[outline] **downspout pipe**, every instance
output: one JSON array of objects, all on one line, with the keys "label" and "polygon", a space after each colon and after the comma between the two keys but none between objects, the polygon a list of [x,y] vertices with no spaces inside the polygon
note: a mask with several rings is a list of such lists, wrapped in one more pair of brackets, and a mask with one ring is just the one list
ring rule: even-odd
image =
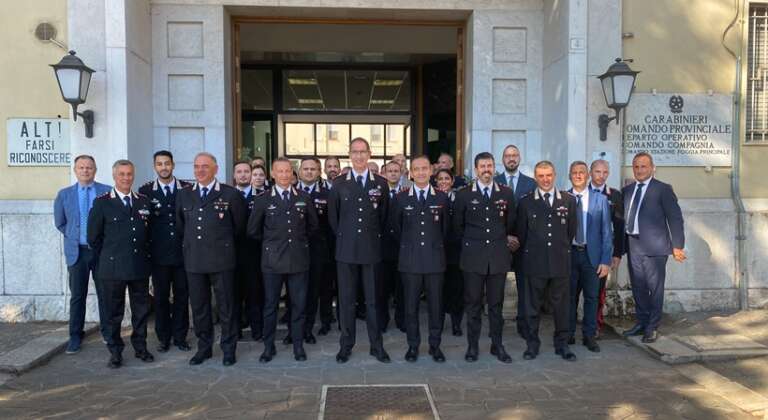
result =
[{"label": "downspout pipe", "polygon": [[[735,76],[732,107],[732,144],[731,197],[736,209],[736,253],[734,274],[739,287],[739,310],[749,310],[748,293],[748,282],[746,254],[746,210],[741,196],[740,183],[740,171],[741,167],[740,152],[741,141],[740,137],[742,66],[742,46],[744,23],[742,21],[737,54],[726,45],[725,38],[738,20],[741,10],[740,0],[735,0],[736,14],[723,33],[721,41],[722,45],[735,60]],[[747,10],[745,5],[743,10]]]}]

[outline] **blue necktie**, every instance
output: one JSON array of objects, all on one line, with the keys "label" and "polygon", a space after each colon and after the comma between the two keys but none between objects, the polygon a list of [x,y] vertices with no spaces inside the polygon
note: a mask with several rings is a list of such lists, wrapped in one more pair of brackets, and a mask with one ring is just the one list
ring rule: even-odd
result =
[{"label": "blue necktie", "polygon": [[515,186],[514,179],[515,181],[515,176],[510,176],[508,182],[508,186],[512,191],[512,195],[516,194],[515,193]]},{"label": "blue necktie", "polygon": [[169,186],[166,185],[164,188],[166,198],[167,197],[168,197],[172,194]]},{"label": "blue necktie", "polygon": [[547,192],[547,193],[544,194],[544,199],[545,203],[548,208],[551,208],[552,203],[551,205],[549,198],[550,200],[551,194]]},{"label": "blue necktie", "polygon": [[626,233],[633,234],[635,229],[635,220],[637,216],[639,206],[642,195],[642,188],[644,187],[644,183],[638,183],[631,205],[630,213],[627,222],[627,228]]},{"label": "blue necktie", "polygon": [[490,198],[489,187],[485,187],[484,190],[484,198],[487,200],[491,199]]},{"label": "blue necktie", "polygon": [[285,202],[288,202],[288,191],[286,190],[285,189],[282,193],[282,197]]},{"label": "blue necktie", "polygon": [[90,192],[92,187],[89,186],[82,189],[84,191],[82,200],[80,204],[80,240],[81,244],[87,244],[87,222],[90,208]]},{"label": "blue necktie", "polygon": [[126,195],[123,199],[124,202],[126,207],[130,210],[131,208],[131,202],[130,197]]},{"label": "blue necktie", "polygon": [[424,204],[426,200],[425,195],[425,191],[423,190],[421,190],[419,194],[419,200],[422,205]]},{"label": "blue necktie", "polygon": [[356,179],[359,185],[364,189],[365,187],[365,185],[363,181],[363,177],[359,175],[358,175]]},{"label": "blue necktie", "polygon": [[208,193],[208,188],[206,187],[204,187],[201,189],[202,193],[201,198],[205,199],[206,198]]},{"label": "blue necktie", "polygon": [[585,240],[583,220],[582,194],[577,194],[576,211],[576,217],[578,221],[576,236],[575,240],[578,245],[585,245]]}]

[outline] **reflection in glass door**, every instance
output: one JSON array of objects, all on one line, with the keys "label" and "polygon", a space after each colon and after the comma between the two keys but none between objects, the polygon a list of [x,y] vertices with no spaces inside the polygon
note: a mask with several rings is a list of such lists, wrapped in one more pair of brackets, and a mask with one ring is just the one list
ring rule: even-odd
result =
[{"label": "reflection in glass door", "polygon": [[240,148],[237,152],[237,159],[245,159],[250,160],[257,156],[265,158],[268,165],[271,161],[272,139],[273,138],[272,125],[272,116],[250,116],[246,114],[243,119],[242,128],[242,144]]}]

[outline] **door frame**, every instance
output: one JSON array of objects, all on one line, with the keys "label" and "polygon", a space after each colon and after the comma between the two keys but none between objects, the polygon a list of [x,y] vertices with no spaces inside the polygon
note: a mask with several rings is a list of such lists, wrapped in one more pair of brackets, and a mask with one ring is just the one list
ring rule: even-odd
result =
[{"label": "door frame", "polygon": [[[452,27],[457,29],[456,52],[457,63],[456,100],[456,145],[455,168],[463,168],[465,139],[464,126],[465,117],[464,96],[465,56],[464,58],[466,36],[466,20],[402,20],[380,19],[354,19],[283,17],[253,16],[231,16],[232,60],[232,107],[234,152],[240,149],[242,145],[241,92],[240,51],[240,25],[244,23],[272,23],[358,25],[375,25],[445,27]],[[420,93],[417,93],[417,100],[416,118],[411,127],[411,148],[423,144],[423,117]],[[273,141],[277,136],[273,136]]]}]

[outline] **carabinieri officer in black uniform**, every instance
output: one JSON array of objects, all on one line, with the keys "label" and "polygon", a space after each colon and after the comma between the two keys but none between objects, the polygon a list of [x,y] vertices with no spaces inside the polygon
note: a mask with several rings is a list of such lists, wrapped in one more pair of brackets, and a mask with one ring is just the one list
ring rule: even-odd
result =
[{"label": "carabinieri officer in black uniform", "polygon": [[515,225],[515,201],[513,193],[508,187],[499,185],[493,181],[494,167],[494,157],[489,153],[483,152],[476,155],[474,161],[477,180],[472,185],[457,192],[454,208],[453,226],[462,243],[460,263],[464,278],[464,296],[467,319],[467,330],[468,348],[464,359],[471,363],[478,359],[478,344],[481,327],[481,310],[483,302],[483,288],[485,292],[492,344],[489,352],[505,364],[513,361],[507,353],[502,343],[502,335],[503,323],[502,310],[506,277],[511,265],[510,245]]},{"label": "carabinieri officer in black uniform", "polygon": [[310,265],[310,248],[309,240],[318,228],[317,215],[310,196],[306,192],[298,190],[290,184],[293,176],[291,161],[282,157],[274,160],[271,173],[276,181],[270,192],[256,198],[248,223],[247,232],[250,237],[261,242],[265,297],[264,312],[264,350],[258,361],[268,363],[276,354],[274,341],[280,295],[284,282],[289,292],[291,308],[291,329],[294,357],[298,361],[305,361],[307,357],[303,345],[308,273]]},{"label": "carabinieri officer in black uniform", "polygon": [[127,287],[130,296],[131,318],[132,328],[131,343],[135,351],[135,357],[145,362],[151,362],[155,359],[146,347],[147,323],[149,312],[149,287],[150,263],[148,237],[150,205],[146,197],[131,191],[135,173],[133,163],[127,160],[117,160],[113,166],[114,189],[94,200],[93,207],[89,214],[87,234],[88,244],[93,250],[98,263],[98,279],[103,282],[104,298],[107,298],[109,318],[107,326],[107,346],[111,354],[107,367],[118,368],[122,365],[122,354],[124,343],[121,337],[121,325],[125,309],[125,295]]},{"label": "carabinieri officer in black uniform", "polygon": [[[172,339],[174,346],[183,351],[191,350],[187,340],[189,325],[189,302],[187,277],[183,262],[181,236],[176,233],[175,201],[179,191],[189,186],[187,182],[176,179],[173,175],[174,163],[171,152],[164,150],[154,153],[153,162],[158,179],[148,182],[139,188],[139,193],[150,199],[150,246],[152,266],[152,282],[154,293],[155,315],[155,330],[159,343],[157,351],[163,353],[168,352]],[[173,298],[171,303],[171,290]]]},{"label": "carabinieri officer in black uniform", "polygon": [[371,153],[368,142],[362,138],[354,138],[349,145],[352,168],[345,176],[338,176],[334,181],[329,198],[328,208],[330,225],[336,235],[336,258],[338,270],[338,281],[340,313],[340,349],[336,357],[338,363],[347,363],[355,343],[355,306],[357,295],[358,282],[362,280],[366,305],[367,330],[370,342],[370,354],[382,363],[390,363],[390,358],[383,346],[382,335],[376,309],[377,281],[377,265],[382,259],[382,237],[386,227],[386,217],[388,202],[387,185],[384,179],[369,172],[367,163]]},{"label": "carabinieri officer in black uniform", "polygon": [[435,362],[445,362],[445,357],[440,348],[444,317],[442,301],[443,297],[444,274],[446,267],[446,246],[445,241],[449,226],[448,214],[450,205],[448,197],[445,193],[438,191],[430,185],[431,165],[428,157],[420,156],[411,160],[411,172],[414,182],[410,189],[399,193],[391,204],[390,225],[399,244],[398,268],[403,283],[405,304],[405,321],[407,334],[408,348],[405,359],[411,363],[418,360],[420,339],[419,326],[419,302],[423,290],[426,294],[429,313],[429,353]]},{"label": "carabinieri officer in black uniform", "polygon": [[540,309],[545,297],[549,302],[554,313],[555,326],[554,345],[556,354],[569,361],[575,361],[577,356],[568,348],[569,326],[571,255],[571,246],[576,233],[578,220],[576,216],[576,200],[569,193],[555,189],[555,169],[550,161],[541,161],[535,166],[534,173],[537,189],[522,198],[518,207],[517,225],[516,232],[524,256],[526,305],[525,311],[529,333],[526,337],[527,347],[523,355],[524,359],[529,360],[536,358],[539,352],[540,344],[539,333]]},{"label": "carabinieri officer in black uniform", "polygon": [[227,367],[236,363],[237,328],[238,324],[233,315],[234,285],[234,272],[236,263],[235,246],[236,237],[244,235],[246,219],[246,209],[244,200],[235,188],[218,182],[215,177],[218,169],[215,157],[206,151],[197,154],[194,161],[194,174],[197,181],[193,187],[182,190],[177,198],[176,211],[179,234],[183,234],[184,261],[188,277],[190,299],[196,336],[198,340],[198,352],[189,360],[190,365],[199,365],[212,356],[214,333],[211,310],[211,285],[215,291],[221,330],[221,348],[223,352],[223,364]]}]

